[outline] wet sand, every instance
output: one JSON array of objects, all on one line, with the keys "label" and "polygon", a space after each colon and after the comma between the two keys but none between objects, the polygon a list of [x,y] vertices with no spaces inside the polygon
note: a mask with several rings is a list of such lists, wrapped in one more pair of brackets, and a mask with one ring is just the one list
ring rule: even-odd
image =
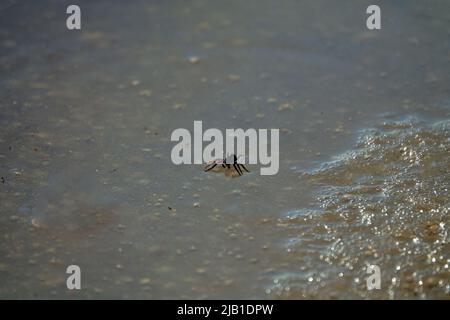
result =
[{"label": "wet sand", "polygon": [[[68,31],[65,26],[67,4],[59,1],[20,2],[11,0],[0,6],[0,279],[0,298],[186,298],[341,299],[358,298],[393,299],[416,298],[450,298],[449,268],[450,108],[450,4],[446,1],[382,2],[383,30],[372,32],[365,28],[367,1],[280,1],[194,1],[134,2],[125,6],[122,1],[78,1],[82,11],[82,31]],[[204,172],[202,165],[173,165],[170,158],[172,130],[192,127],[194,120],[201,120],[207,128],[280,128],[280,170],[276,176],[260,176],[258,166],[248,166],[251,172],[236,178]],[[66,266],[77,263],[82,269],[82,291],[66,290]],[[382,273],[381,290],[366,290],[367,264],[379,264]]]}]

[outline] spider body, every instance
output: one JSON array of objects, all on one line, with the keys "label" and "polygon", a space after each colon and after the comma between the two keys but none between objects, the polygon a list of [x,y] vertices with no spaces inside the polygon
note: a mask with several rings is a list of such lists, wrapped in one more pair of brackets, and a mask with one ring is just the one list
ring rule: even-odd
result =
[{"label": "spider body", "polygon": [[209,163],[204,167],[204,171],[207,172],[217,167],[217,166],[221,166],[224,169],[231,169],[231,165],[238,174],[239,176],[243,175],[243,170],[247,171],[245,172],[249,172],[249,171],[244,165],[237,162],[238,158],[234,154],[232,157],[232,163],[225,158],[223,159],[218,159],[213,161]]}]

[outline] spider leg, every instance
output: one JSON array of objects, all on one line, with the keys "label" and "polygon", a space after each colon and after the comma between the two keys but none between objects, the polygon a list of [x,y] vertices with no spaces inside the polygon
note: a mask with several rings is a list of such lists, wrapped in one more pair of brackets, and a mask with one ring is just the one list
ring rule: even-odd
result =
[{"label": "spider leg", "polygon": [[242,168],[247,172],[249,173],[251,171],[247,170],[247,169],[243,164],[239,164],[241,167],[241,171],[242,169]]},{"label": "spider leg", "polygon": [[238,164],[233,164],[233,166],[239,175],[240,177],[242,174],[242,173],[240,169]]},{"label": "spider leg", "polygon": [[216,163],[212,163],[210,164],[206,166],[205,165],[204,171],[206,172],[211,170],[218,164]]}]

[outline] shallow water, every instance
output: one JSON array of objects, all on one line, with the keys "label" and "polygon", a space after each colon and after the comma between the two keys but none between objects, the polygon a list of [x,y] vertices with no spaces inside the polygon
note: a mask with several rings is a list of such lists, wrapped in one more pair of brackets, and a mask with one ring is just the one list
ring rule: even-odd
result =
[{"label": "shallow water", "polygon": [[[363,1],[282,1],[228,1],[156,2],[136,1],[125,6],[119,1],[78,2],[82,9],[82,30],[70,32],[65,28],[65,1],[20,2],[11,0],[0,6],[0,287],[0,298],[396,298],[450,298],[449,270],[450,106],[450,4],[446,1],[382,2],[383,30],[370,33],[365,27],[365,8],[371,3]],[[205,128],[280,128],[280,172],[274,176],[260,176],[258,166],[249,166],[251,174],[229,179],[222,174],[204,173],[201,166],[174,166],[170,159],[170,133],[177,128],[193,129],[193,120],[202,120]],[[66,290],[66,266],[77,263],[82,269],[82,291]],[[381,290],[366,290],[367,264],[379,264],[382,273]]]},{"label": "shallow water", "polygon": [[[269,290],[277,296],[339,298],[343,287],[351,288],[352,294],[370,298],[366,288],[366,267],[374,263],[382,268],[387,285],[386,291],[381,291],[375,296],[384,298],[445,297],[450,293],[448,244],[449,182],[448,158],[450,153],[450,121],[423,123],[414,119],[399,121],[388,121],[373,129],[363,131],[356,147],[315,169],[303,173],[302,178],[317,186],[315,193],[316,201],[307,208],[288,211],[279,221],[279,228],[290,235],[284,246],[289,254],[309,262],[300,265],[314,265],[314,269],[305,267],[299,272],[290,268],[274,276],[274,286]],[[305,281],[311,282],[309,286],[304,285]]]}]

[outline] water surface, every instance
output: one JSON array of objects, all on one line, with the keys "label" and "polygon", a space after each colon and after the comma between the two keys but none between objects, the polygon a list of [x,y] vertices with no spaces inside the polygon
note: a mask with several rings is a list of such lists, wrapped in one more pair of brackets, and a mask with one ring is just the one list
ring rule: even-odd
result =
[{"label": "water surface", "polygon": [[[449,298],[449,223],[450,7],[448,1],[382,1],[383,30],[372,32],[365,28],[367,1],[132,1],[79,1],[82,11],[82,31],[67,31],[65,24],[67,1],[6,1],[0,8],[0,298],[287,298]],[[258,166],[249,166],[251,173],[237,179],[202,171],[201,166],[174,166],[170,159],[170,133],[177,128],[193,129],[193,120],[202,120],[205,128],[280,128],[280,172],[274,176],[260,176]],[[82,267],[82,291],[67,291],[65,270],[72,263]],[[365,269],[370,263],[381,266],[382,290],[366,291]]]}]

